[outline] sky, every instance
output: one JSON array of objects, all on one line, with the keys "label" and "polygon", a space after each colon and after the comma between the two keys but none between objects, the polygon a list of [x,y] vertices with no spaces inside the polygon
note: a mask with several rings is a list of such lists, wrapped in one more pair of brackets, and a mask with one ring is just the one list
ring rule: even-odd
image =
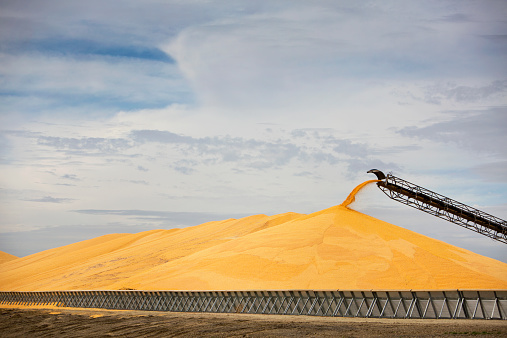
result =
[{"label": "sky", "polygon": [[[272,215],[287,212],[312,213],[341,203],[355,186],[374,177],[366,171],[376,168],[507,220],[507,2],[498,0],[456,1],[301,1],[295,0],[239,1],[128,1],[0,0],[0,250],[21,256],[107,234],[191,226],[210,221],[260,214]],[[358,195],[352,209],[483,255],[507,262],[506,245],[391,200],[372,184]]]}]

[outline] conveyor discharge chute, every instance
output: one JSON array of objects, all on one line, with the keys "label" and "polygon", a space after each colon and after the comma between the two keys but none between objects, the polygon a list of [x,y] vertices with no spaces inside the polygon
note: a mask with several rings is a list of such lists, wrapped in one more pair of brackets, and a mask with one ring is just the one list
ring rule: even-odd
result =
[{"label": "conveyor discharge chute", "polygon": [[372,173],[376,175],[379,181],[377,185],[386,195],[392,199],[438,217],[446,220],[496,240],[507,244],[507,221],[494,216],[434,192],[399,178],[390,174],[385,175],[381,170],[373,169],[367,172]]}]

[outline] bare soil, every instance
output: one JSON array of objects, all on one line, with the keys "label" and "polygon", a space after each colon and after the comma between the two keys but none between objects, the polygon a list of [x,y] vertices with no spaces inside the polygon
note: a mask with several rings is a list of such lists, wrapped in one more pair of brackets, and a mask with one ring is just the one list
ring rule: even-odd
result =
[{"label": "bare soil", "polygon": [[298,316],[226,314],[150,312],[144,311],[127,311],[61,308],[43,308],[9,307],[1,306],[0,311],[0,337],[7,337],[179,337],[199,337],[203,336],[216,337],[468,337],[473,336],[496,337],[507,337],[507,322],[500,320],[429,320],[394,319],[334,318]]}]

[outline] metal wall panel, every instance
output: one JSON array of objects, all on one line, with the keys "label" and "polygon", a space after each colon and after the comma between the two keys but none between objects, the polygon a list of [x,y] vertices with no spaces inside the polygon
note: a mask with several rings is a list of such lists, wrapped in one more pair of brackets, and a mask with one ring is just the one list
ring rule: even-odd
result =
[{"label": "metal wall panel", "polygon": [[27,306],[46,305],[65,307],[157,311],[266,314],[380,318],[481,319],[507,319],[507,290],[494,291],[470,290],[444,290],[418,291],[404,290],[400,291],[344,290],[317,291],[313,290],[253,291],[149,291],[124,290],[120,291],[53,291],[31,292],[0,292],[0,304],[27,305]]}]

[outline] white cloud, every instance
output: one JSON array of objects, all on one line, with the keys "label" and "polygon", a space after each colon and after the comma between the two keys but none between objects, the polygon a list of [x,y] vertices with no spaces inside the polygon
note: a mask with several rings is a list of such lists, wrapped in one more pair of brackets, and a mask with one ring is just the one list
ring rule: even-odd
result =
[{"label": "white cloud", "polygon": [[0,54],[0,72],[4,78],[3,89],[6,100],[5,113],[26,114],[66,114],[67,106],[76,111],[76,106],[80,107],[81,114],[85,113],[87,109],[100,110],[111,113],[119,108],[126,108],[144,106],[164,106],[171,101],[192,101],[188,87],[175,65],[151,60],[133,60],[126,58],[118,59],[94,56],[78,58],[66,56],[50,56],[38,54],[18,55]]},{"label": "white cloud", "polygon": [[73,201],[73,199],[65,198],[60,198],[49,196],[45,196],[41,198],[39,198],[29,199],[25,201],[35,202],[50,203],[68,203]]},{"label": "white cloud", "polygon": [[407,127],[400,130],[401,134],[411,137],[417,137],[445,143],[453,143],[464,148],[472,150],[480,154],[491,154],[503,159],[507,159],[507,149],[504,144],[507,144],[507,108],[494,108],[478,111],[458,111],[448,113],[448,121],[437,122],[423,127]]},{"label": "white cloud", "polygon": [[485,163],[476,166],[472,168],[472,172],[476,174],[480,177],[487,181],[495,183],[500,182],[507,183],[507,161],[497,161],[499,162]]},{"label": "white cloud", "polygon": [[[494,25],[492,17],[499,17],[489,8],[482,9],[465,6],[466,14],[450,12],[446,4],[415,5],[416,9],[404,6],[344,4],[314,3],[310,5],[293,8],[288,7],[272,12],[229,18],[187,28],[168,44],[164,49],[176,59],[184,74],[191,80],[204,104],[235,108],[247,106],[263,109],[275,107],[296,107],[309,102],[305,109],[324,98],[336,102],[364,87],[364,81],[406,79],[410,81],[434,78],[463,77],[463,69],[467,66],[467,76],[482,74],[497,74],[499,65],[505,71],[502,54],[491,56],[492,62],[477,64],[477,58],[488,54],[479,35],[488,31]],[[491,23],[485,25],[482,20],[484,12],[491,14]],[[329,88],[333,88],[336,101],[332,98]],[[471,19],[456,21],[456,17]]]}]

